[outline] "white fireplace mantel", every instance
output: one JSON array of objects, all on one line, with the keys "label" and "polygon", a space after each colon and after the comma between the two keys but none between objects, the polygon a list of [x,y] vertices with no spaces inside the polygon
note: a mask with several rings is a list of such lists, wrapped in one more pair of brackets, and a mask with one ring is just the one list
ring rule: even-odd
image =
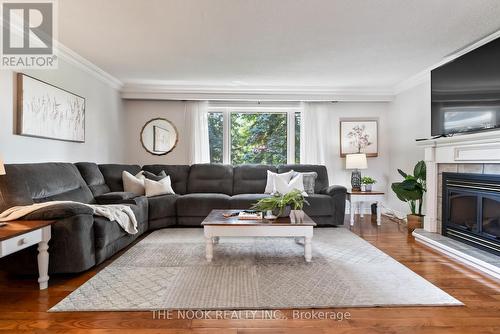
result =
[{"label": "white fireplace mantel", "polygon": [[426,217],[425,216],[424,229],[430,232],[438,232],[437,216],[438,196],[438,164],[466,164],[470,163],[487,164],[500,164],[500,130],[471,134],[458,135],[450,137],[421,141],[416,144],[425,148],[425,160],[427,168]]}]

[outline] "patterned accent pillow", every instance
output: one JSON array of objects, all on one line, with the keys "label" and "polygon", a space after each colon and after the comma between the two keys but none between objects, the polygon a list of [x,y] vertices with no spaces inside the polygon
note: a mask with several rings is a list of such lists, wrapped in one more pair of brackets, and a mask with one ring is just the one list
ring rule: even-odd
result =
[{"label": "patterned accent pillow", "polygon": [[315,181],[319,175],[315,172],[304,172],[298,173],[300,172],[295,172],[295,174],[302,174],[303,176],[304,190],[308,195],[313,195],[315,192]]}]

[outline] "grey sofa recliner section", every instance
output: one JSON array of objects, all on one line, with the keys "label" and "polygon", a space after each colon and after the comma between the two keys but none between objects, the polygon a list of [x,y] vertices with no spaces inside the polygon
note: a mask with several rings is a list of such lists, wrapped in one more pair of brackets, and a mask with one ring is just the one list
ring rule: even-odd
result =
[{"label": "grey sofa recliner section", "polygon": [[[139,234],[130,235],[123,231],[119,225],[104,218],[94,216],[88,207],[76,204],[67,204],[36,211],[24,219],[56,219],[49,247],[51,273],[74,273],[84,271],[104,261],[131,243],[146,231],[175,226],[198,227],[212,209],[246,209],[260,199],[270,195],[264,194],[268,170],[280,173],[293,170],[301,172],[314,171],[318,174],[315,187],[315,193],[307,198],[310,205],[303,207],[307,214],[320,226],[334,226],[344,224],[346,188],[339,186],[329,186],[326,167],[317,165],[284,165],[280,166],[256,165],[246,165],[236,166],[217,164],[173,165],[144,165],[102,164],[83,162],[75,164],[65,163],[47,163],[6,165],[7,175],[0,177],[0,188],[3,192],[0,202],[0,212],[13,205],[24,205],[43,201],[66,200],[84,203],[115,204],[125,204],[131,207],[137,217]],[[122,172],[127,171],[135,175],[142,170],[157,174],[164,170],[170,176],[175,195],[162,195],[148,198],[123,191]],[[2,259],[9,270],[20,273],[36,273],[36,248],[32,247]]]}]

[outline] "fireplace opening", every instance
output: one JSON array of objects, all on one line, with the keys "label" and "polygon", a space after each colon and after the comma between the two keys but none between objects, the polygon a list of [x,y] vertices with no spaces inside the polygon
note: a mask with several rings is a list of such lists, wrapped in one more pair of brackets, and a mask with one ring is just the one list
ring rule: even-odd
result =
[{"label": "fireplace opening", "polygon": [[500,176],[496,175],[449,173],[443,173],[442,234],[448,237],[455,239],[497,255],[500,255]]}]

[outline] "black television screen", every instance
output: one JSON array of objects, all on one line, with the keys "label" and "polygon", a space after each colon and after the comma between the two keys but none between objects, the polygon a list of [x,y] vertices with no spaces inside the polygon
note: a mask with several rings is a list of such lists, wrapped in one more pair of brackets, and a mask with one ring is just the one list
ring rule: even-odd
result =
[{"label": "black television screen", "polygon": [[500,37],[442,66],[431,71],[432,119],[432,135],[442,135],[491,129],[500,127]]}]

